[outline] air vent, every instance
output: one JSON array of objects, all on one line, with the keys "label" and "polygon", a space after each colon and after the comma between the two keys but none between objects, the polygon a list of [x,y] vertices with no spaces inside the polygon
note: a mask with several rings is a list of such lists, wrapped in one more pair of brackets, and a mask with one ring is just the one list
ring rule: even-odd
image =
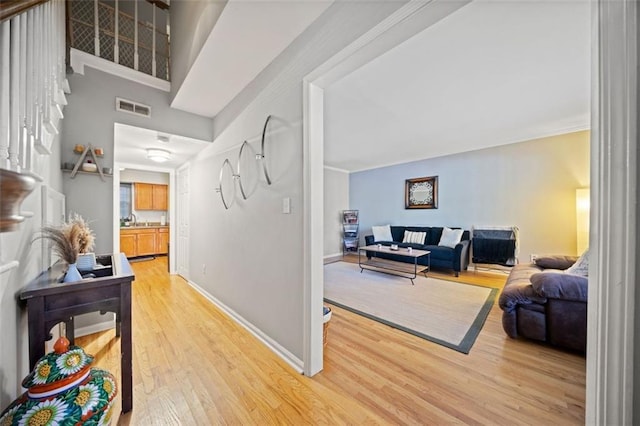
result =
[{"label": "air vent", "polygon": [[119,111],[137,115],[146,117],[150,117],[151,111],[151,107],[140,103],[116,97],[116,110]]}]

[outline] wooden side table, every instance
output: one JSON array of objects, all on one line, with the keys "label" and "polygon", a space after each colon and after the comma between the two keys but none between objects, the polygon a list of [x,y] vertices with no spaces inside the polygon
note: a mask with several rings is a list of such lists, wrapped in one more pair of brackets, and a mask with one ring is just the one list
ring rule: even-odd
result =
[{"label": "wooden side table", "polygon": [[97,311],[104,312],[114,312],[116,316],[116,333],[121,338],[122,404],[122,413],[132,410],[132,340],[131,317],[131,284],[135,277],[125,254],[119,253],[114,255],[97,256],[97,262],[105,266],[94,271],[95,277],[76,282],[65,283],[59,282],[64,272],[64,265],[59,262],[43,273],[25,287],[20,294],[20,299],[26,303],[28,314],[29,346],[29,363],[32,370],[37,361],[45,354],[45,342],[51,338],[50,330],[57,324],[63,322],[67,324],[67,337],[72,344],[74,340],[73,323],[73,316]]}]

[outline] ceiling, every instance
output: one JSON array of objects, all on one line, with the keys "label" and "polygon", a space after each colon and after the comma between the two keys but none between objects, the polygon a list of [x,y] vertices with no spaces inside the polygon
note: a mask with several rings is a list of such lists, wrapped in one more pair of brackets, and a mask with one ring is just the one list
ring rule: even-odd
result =
[{"label": "ceiling", "polygon": [[516,142],[588,128],[590,112],[590,4],[586,1],[569,1],[555,2],[527,1],[521,2],[476,0],[325,89],[325,164],[342,170],[356,171]]},{"label": "ceiling", "polygon": [[[306,0],[284,1],[260,0],[229,0],[174,99],[171,107],[212,118],[225,106],[326,9],[334,0]],[[178,167],[206,146],[206,142],[170,134],[170,143],[158,142],[158,131],[117,124],[115,131],[115,161],[149,167],[161,167],[169,169]],[[173,153],[173,160],[162,163],[155,163],[145,157],[147,148],[167,149]]]},{"label": "ceiling", "polygon": [[[195,139],[162,133],[153,130],[120,124],[115,123],[114,138],[116,142],[114,153],[114,161],[121,164],[127,164],[145,167],[146,168],[157,168],[174,169],[183,164],[200,151],[206,147],[209,143]],[[146,149],[149,148],[155,148],[167,150],[172,153],[170,160],[162,163],[158,163],[148,159]],[[161,139],[168,139],[167,142],[160,141],[158,137],[160,135],[165,137]]]},{"label": "ceiling", "polygon": [[207,117],[214,117],[276,57],[322,13],[330,6],[333,0],[297,0],[293,1],[251,0],[229,0],[224,8],[213,29],[172,101],[172,107]]},{"label": "ceiling", "polygon": [[[325,89],[325,165],[350,172],[479,149],[589,128],[590,104],[590,6],[588,0],[577,0],[556,2],[476,0],[349,74]],[[212,118],[223,108],[330,5],[331,1],[257,1],[231,0],[227,4],[173,102],[173,107]],[[152,164],[146,159],[144,148],[161,147],[155,131],[119,126],[116,130],[116,162]],[[175,152],[175,160],[162,166],[177,167],[202,148],[201,142],[172,135],[169,149]]]}]

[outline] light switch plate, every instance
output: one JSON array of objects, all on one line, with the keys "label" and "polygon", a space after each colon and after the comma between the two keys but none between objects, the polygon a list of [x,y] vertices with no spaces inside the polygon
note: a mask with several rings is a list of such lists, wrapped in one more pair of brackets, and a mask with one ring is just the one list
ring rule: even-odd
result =
[{"label": "light switch plate", "polygon": [[289,196],[282,199],[282,213],[285,214],[290,214],[291,210],[291,205]]}]

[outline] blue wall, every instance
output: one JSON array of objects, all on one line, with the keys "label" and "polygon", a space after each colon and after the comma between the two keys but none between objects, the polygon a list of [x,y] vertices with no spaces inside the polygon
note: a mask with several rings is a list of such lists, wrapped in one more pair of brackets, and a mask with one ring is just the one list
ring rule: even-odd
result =
[{"label": "blue wall", "polygon": [[[520,261],[528,260],[530,254],[557,253],[574,254],[576,249],[575,189],[589,186],[589,133],[584,131],[436,158],[353,173],[350,176],[350,208],[360,210],[361,235],[371,234],[371,225],[395,224],[400,225],[452,226],[470,229],[474,226],[518,226],[520,230]],[[405,209],[404,199],[405,179],[438,175],[438,209]]]}]

